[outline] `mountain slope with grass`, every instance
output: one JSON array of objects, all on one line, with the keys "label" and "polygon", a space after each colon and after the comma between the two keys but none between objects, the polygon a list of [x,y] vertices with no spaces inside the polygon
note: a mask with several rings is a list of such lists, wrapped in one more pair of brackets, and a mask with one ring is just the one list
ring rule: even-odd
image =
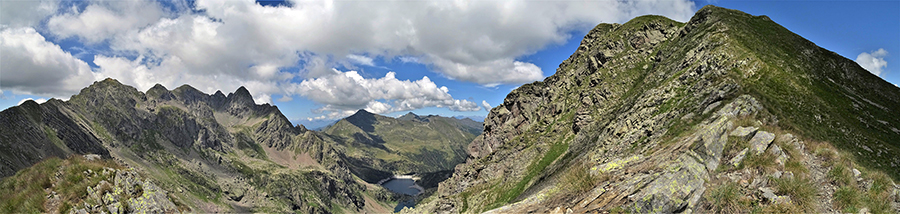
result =
[{"label": "mountain slope with grass", "polygon": [[900,187],[895,183],[900,177],[900,105],[900,89],[871,74],[851,60],[822,48],[782,27],[765,16],[755,16],[734,10],[706,5],[684,24],[659,16],[641,16],[623,24],[599,24],[586,35],[576,52],[560,64],[555,74],[542,81],[524,85],[511,92],[501,104],[491,110],[484,123],[484,131],[468,147],[469,159],[455,168],[453,176],[440,184],[437,193],[408,213],[540,213],[627,212],[770,213],[774,212],[805,213],[860,212],[900,213]]},{"label": "mountain slope with grass", "polygon": [[[398,118],[387,117],[371,113],[360,109],[357,113],[341,120],[323,131],[348,152],[343,153],[349,161],[355,163],[351,170],[365,180],[372,182],[376,182],[384,177],[385,172],[393,174],[429,173],[452,170],[456,165],[464,162],[467,156],[466,147],[477,135],[481,134],[482,123],[466,119],[449,118],[433,115],[421,116],[409,113]],[[362,176],[367,173],[373,176]]]}]

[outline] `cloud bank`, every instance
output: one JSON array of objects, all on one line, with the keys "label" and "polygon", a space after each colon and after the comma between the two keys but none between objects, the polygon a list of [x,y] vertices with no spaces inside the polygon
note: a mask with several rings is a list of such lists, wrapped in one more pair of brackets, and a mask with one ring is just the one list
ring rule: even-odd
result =
[{"label": "cloud bank", "polygon": [[870,53],[863,52],[859,54],[855,60],[860,66],[869,71],[877,76],[880,76],[884,69],[887,65],[887,63],[884,59],[888,54],[888,52],[882,48],[879,49]]},{"label": "cloud bank", "polygon": [[[446,87],[422,88],[424,83],[435,84],[426,78],[414,81],[392,78],[365,78],[334,71],[334,67],[377,66],[376,58],[426,65],[434,74],[455,80],[490,86],[505,84],[515,85],[543,79],[543,71],[533,63],[520,59],[550,45],[561,44],[571,37],[571,32],[586,30],[601,22],[623,22],[640,15],[649,14],[663,15],[681,21],[687,21],[696,9],[694,3],[686,0],[639,0],[574,2],[558,1],[291,1],[289,6],[262,6],[251,0],[216,1],[212,0],[184,1],[109,1],[65,2],[47,0],[43,1],[2,1],[2,19],[3,53],[24,53],[19,55],[3,54],[1,90],[46,96],[67,96],[95,80],[110,76],[145,91],[158,82],[170,88],[187,83],[209,94],[217,90],[228,91],[243,85],[253,93],[259,103],[271,103],[273,95],[281,95],[280,101],[290,101],[292,96],[303,96],[324,106],[321,112],[341,112],[352,107],[381,111],[408,110],[426,107],[444,107],[454,111],[476,111],[486,106],[466,100],[452,99]],[[94,67],[64,51],[55,43],[62,39],[72,39],[91,47],[99,46],[105,51],[92,53]],[[387,88],[411,87],[415,84],[414,96],[398,95]],[[370,93],[349,93],[362,88],[384,90]],[[11,74],[26,69],[33,72],[13,79]]]},{"label": "cloud bank", "polygon": [[426,76],[419,80],[414,81],[397,79],[394,72],[387,73],[384,77],[368,79],[364,78],[356,71],[343,72],[334,70],[334,74],[316,78],[305,80],[291,88],[292,92],[299,94],[325,106],[316,110],[317,111],[330,114],[329,118],[348,116],[362,108],[374,113],[381,114],[418,109],[428,107],[446,107],[453,111],[476,111],[482,108],[475,103],[467,100],[453,99],[447,87],[443,86],[439,87]]}]

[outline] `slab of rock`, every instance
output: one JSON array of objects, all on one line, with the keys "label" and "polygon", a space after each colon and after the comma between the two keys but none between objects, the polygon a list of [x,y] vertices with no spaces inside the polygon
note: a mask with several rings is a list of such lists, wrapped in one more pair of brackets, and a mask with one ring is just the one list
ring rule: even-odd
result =
[{"label": "slab of rock", "polygon": [[732,136],[737,137],[743,140],[748,140],[752,137],[757,133],[758,129],[757,127],[745,127],[741,126],[735,129],[728,135]]},{"label": "slab of rock", "polygon": [[727,130],[731,129],[732,125],[727,116],[722,116],[715,121],[703,127],[699,132],[699,138],[695,145],[698,146],[691,149],[698,154],[701,161],[705,162],[706,168],[710,170],[715,170],[720,163],[719,162],[722,157],[724,148],[727,143]]},{"label": "slab of rock", "polygon": [[149,213],[166,213],[177,212],[177,207],[170,201],[166,195],[166,192],[149,181],[144,181],[142,184],[143,193],[140,197],[130,198],[127,202],[130,207],[130,212]]},{"label": "slab of rock", "polygon": [[785,164],[788,158],[787,154],[781,149],[778,145],[772,144],[769,150],[769,152],[776,156],[776,163],[782,166]]},{"label": "slab of rock", "polygon": [[96,154],[88,154],[84,155],[84,158],[89,161],[100,160],[101,158],[101,156]]},{"label": "slab of rock", "polygon": [[686,154],[680,156],[677,164],[666,170],[666,172],[633,195],[637,200],[630,209],[631,212],[638,213],[673,213],[681,207],[691,207],[696,204],[702,194],[705,190],[704,183],[708,177],[708,173],[704,163],[698,162],[696,158]]},{"label": "slab of rock", "polygon": [[748,152],[748,148],[745,148],[734,157],[730,160],[730,164],[731,164],[735,167],[737,167],[746,156],[746,155]]},{"label": "slab of rock", "polygon": [[764,131],[758,131],[750,141],[750,146],[751,150],[754,154],[758,155],[764,152],[769,146],[773,141],[775,137],[776,136],[772,133]]},{"label": "slab of rock", "polygon": [[771,202],[777,201],[776,200],[778,196],[775,194],[773,189],[766,187],[759,187],[761,188],[757,188],[764,194],[762,194],[763,198]]},{"label": "slab of rock", "polygon": [[777,196],[775,199],[774,203],[777,204],[790,204],[792,201],[790,197],[791,196],[784,195],[786,196]]}]

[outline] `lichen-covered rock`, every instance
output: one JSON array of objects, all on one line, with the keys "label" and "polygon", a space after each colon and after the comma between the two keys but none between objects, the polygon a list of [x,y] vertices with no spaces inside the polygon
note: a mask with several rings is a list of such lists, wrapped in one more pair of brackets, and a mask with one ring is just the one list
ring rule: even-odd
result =
[{"label": "lichen-covered rock", "polygon": [[707,170],[702,163],[695,157],[685,154],[679,158],[677,163],[672,165],[670,169],[666,169],[666,172],[638,192],[633,196],[637,200],[630,210],[637,213],[671,213],[681,211],[696,204],[705,190],[703,186],[708,176]]},{"label": "lichen-covered rock", "polygon": [[706,169],[711,170],[715,170],[718,166],[722,156],[722,152],[726,145],[728,136],[724,133],[731,128],[732,124],[729,120],[729,116],[721,116],[718,120],[706,126],[699,131],[699,142],[694,144],[700,146],[692,148],[693,151],[700,155],[699,159],[706,165]]},{"label": "lichen-covered rock", "polygon": [[738,153],[735,157],[734,157],[728,162],[731,164],[735,167],[737,167],[746,156],[746,155],[748,152],[749,148],[745,148],[739,152]]},{"label": "lichen-covered rock", "polygon": [[750,141],[750,147],[752,153],[757,155],[761,154],[765,151],[773,141],[775,139],[775,135],[772,133],[764,131],[758,131]]},{"label": "lichen-covered rock", "polygon": [[777,164],[781,165],[783,166],[786,162],[789,157],[788,156],[778,145],[774,144],[772,144],[769,149],[769,152],[773,154],[776,158],[775,160]]},{"label": "lichen-covered rock", "polygon": [[[102,174],[109,174],[114,172],[115,176],[111,177],[111,182],[102,179],[96,186],[92,186],[87,187],[86,196],[89,200],[85,200],[83,207],[85,211],[92,213],[106,212],[111,213],[138,212],[136,213],[171,213],[179,211],[166,192],[153,183],[150,179],[145,179],[133,169],[118,170],[109,168],[104,168]],[[128,210],[124,209],[124,204],[127,204]]]},{"label": "lichen-covered rock", "polygon": [[759,128],[755,127],[745,127],[741,126],[734,129],[729,135],[732,136],[736,137],[743,140],[749,140],[755,135]]}]

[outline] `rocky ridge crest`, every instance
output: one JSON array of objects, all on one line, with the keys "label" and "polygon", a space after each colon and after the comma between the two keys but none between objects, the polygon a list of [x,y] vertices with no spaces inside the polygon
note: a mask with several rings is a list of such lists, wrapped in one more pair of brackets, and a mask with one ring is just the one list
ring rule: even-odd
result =
[{"label": "rocky ridge crest", "polygon": [[[898,89],[870,74],[848,59],[823,49],[776,24],[767,17],[707,5],[686,23],[679,23],[660,16],[642,16],[623,24],[600,24],[588,33],[575,53],[561,64],[556,73],[543,81],[524,85],[514,91],[486,117],[484,132],[469,145],[469,160],[457,167],[452,177],[441,184],[432,200],[411,212],[461,213],[468,212],[689,212],[744,212],[750,210],[769,212],[855,212],[863,208],[885,212],[898,211],[898,186],[890,179],[898,176],[891,168],[900,163],[900,159],[886,154],[900,154],[899,133],[891,131],[900,121],[886,106],[897,106]],[[866,168],[859,179],[845,178],[847,169]],[[890,188],[867,188],[843,180],[858,180]],[[866,201],[849,194],[883,199],[876,201]],[[862,114],[843,112],[848,108],[862,110]],[[799,186],[829,186],[813,190]],[[840,160],[840,164],[828,164],[828,160]],[[794,140],[775,140],[776,136]]]}]

